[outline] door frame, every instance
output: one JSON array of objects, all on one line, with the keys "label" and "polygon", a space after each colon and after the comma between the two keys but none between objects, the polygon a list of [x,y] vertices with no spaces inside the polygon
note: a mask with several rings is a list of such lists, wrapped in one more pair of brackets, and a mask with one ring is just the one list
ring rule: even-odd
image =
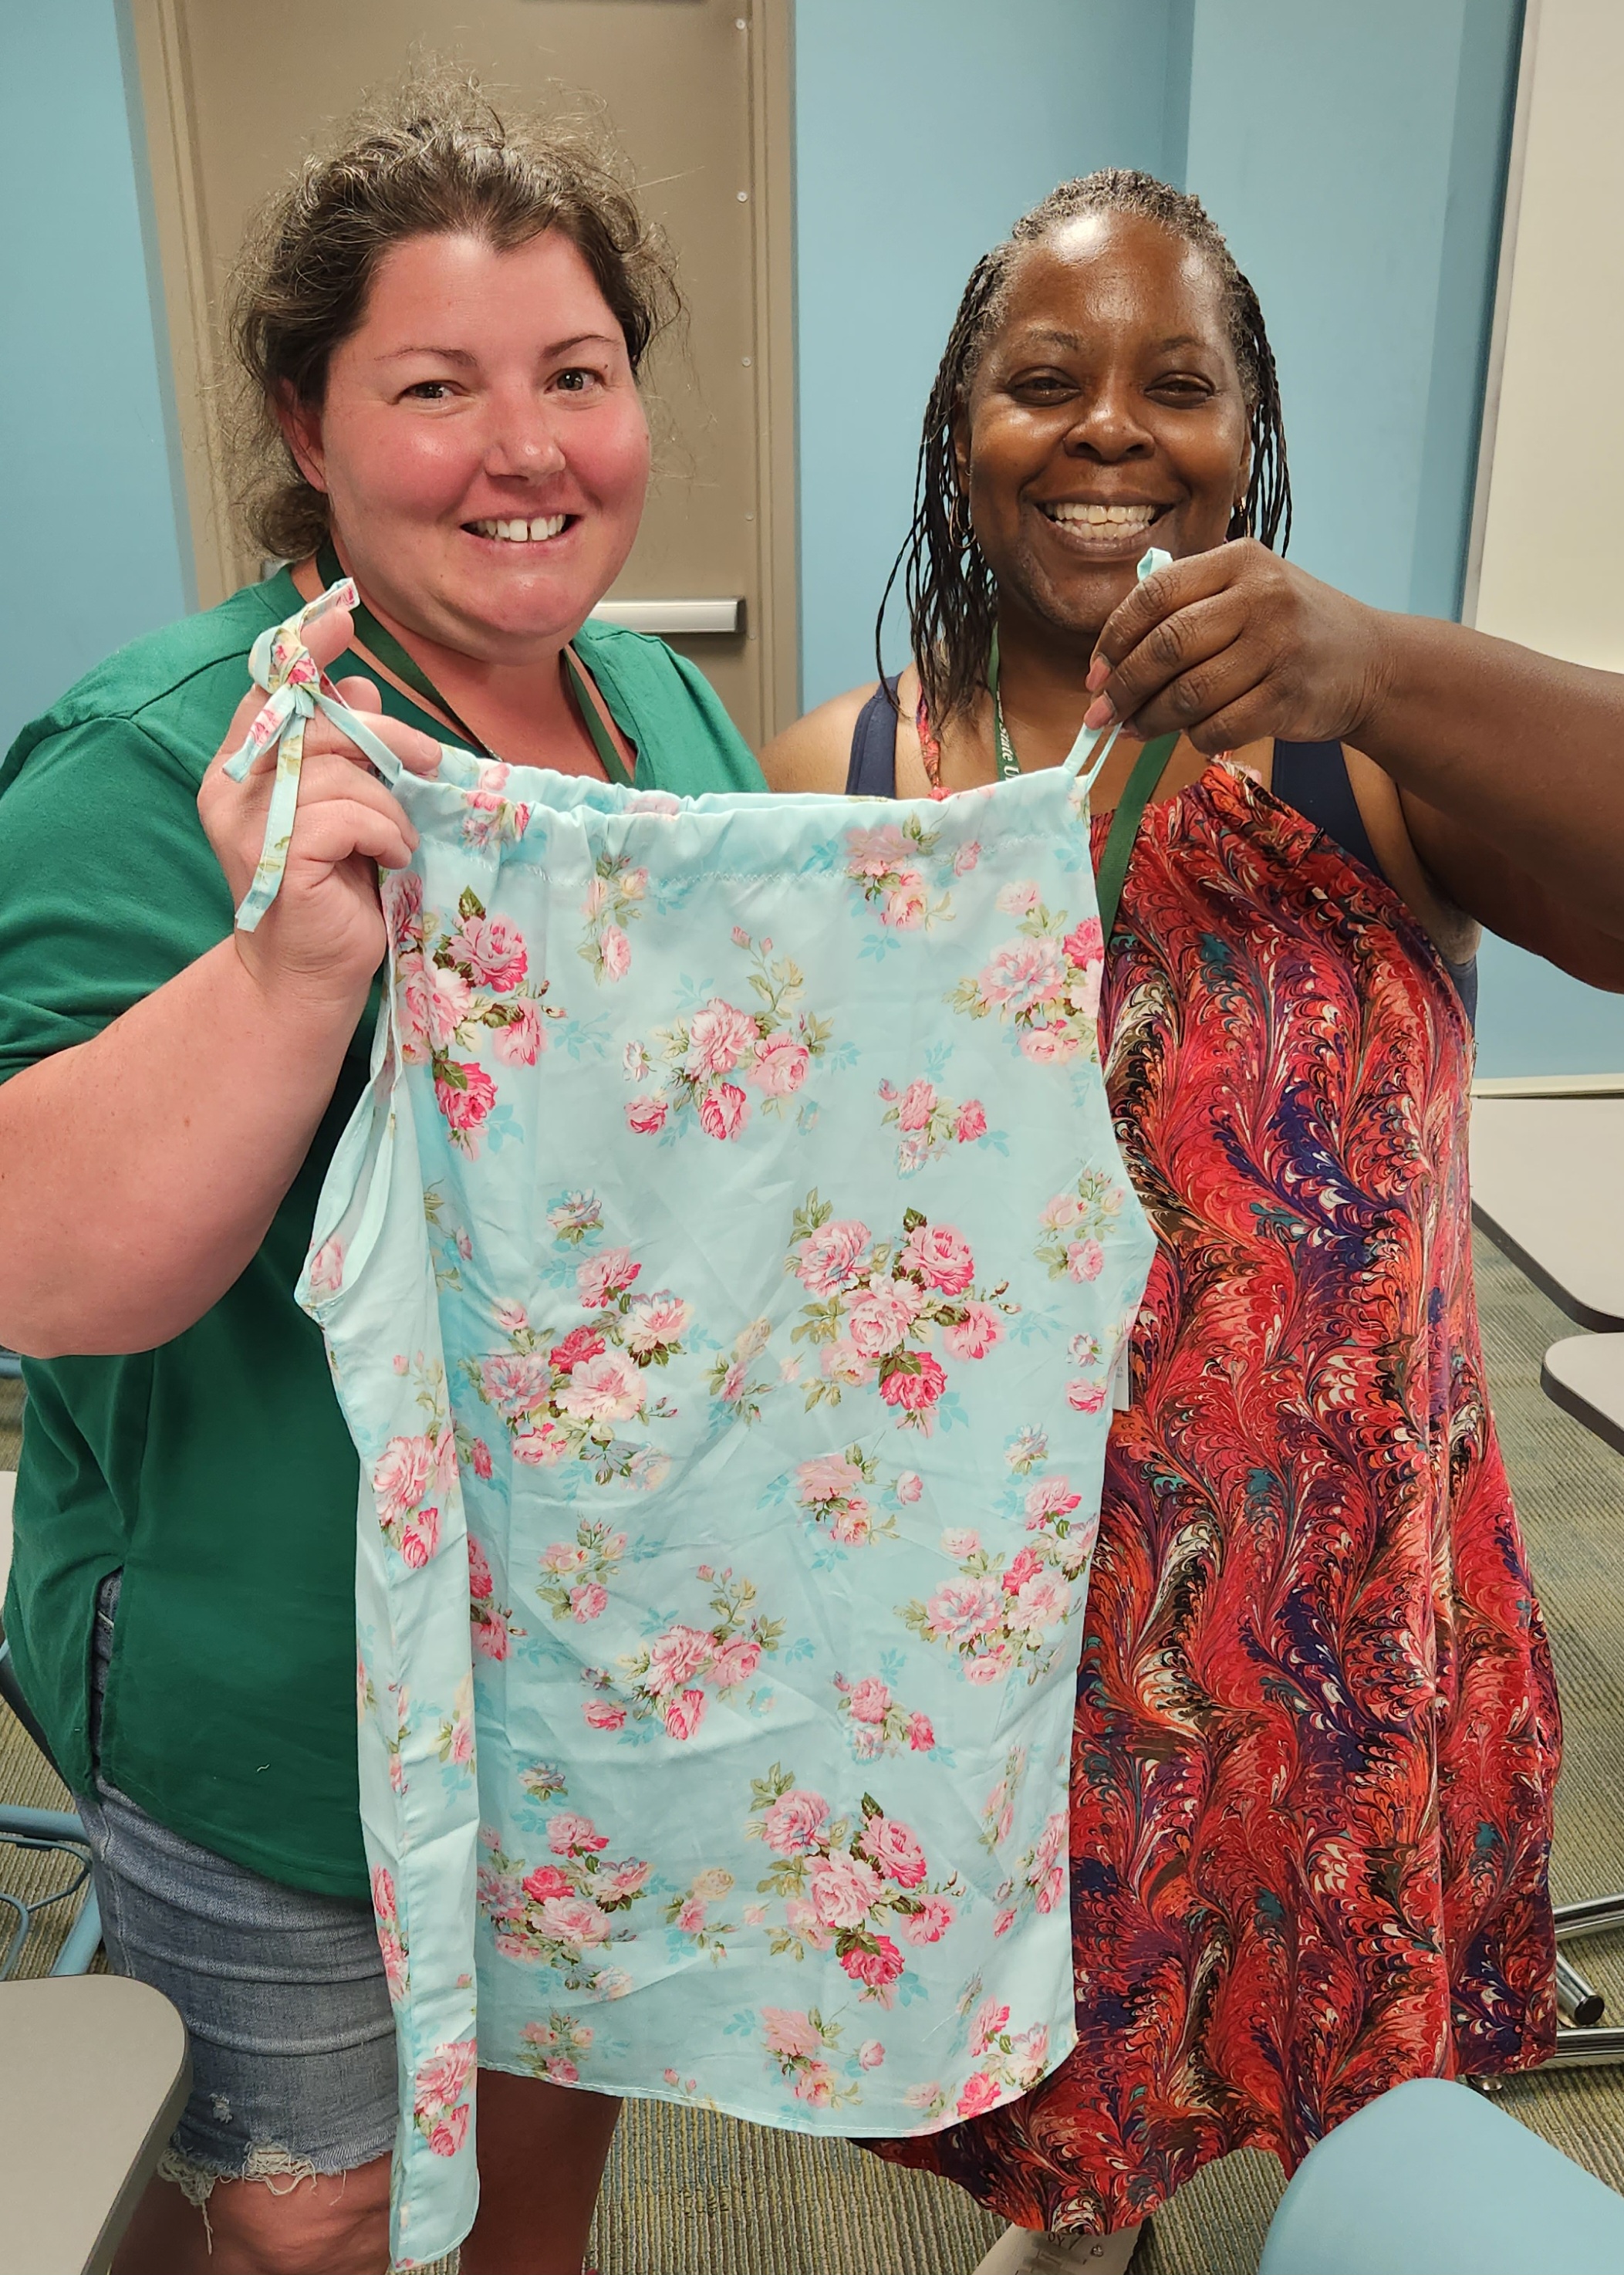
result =
[{"label": "door frame", "polygon": [[[767,737],[795,720],[800,711],[795,383],[793,0],[736,0],[750,21],[750,150],[757,454],[754,520],[759,622],[745,625],[759,684],[759,711]],[[223,345],[208,284],[215,266],[197,172],[194,95],[180,0],[125,0],[139,75],[185,494],[199,606],[207,609],[259,572],[260,565],[231,530],[223,479]]]},{"label": "door frame", "polygon": [[1500,238],[1496,268],[1460,619],[1465,625],[1475,626],[1481,582],[1496,436],[1510,316],[1521,204],[1534,89],[1542,0],[1525,0],[1506,177],[1502,195]]}]

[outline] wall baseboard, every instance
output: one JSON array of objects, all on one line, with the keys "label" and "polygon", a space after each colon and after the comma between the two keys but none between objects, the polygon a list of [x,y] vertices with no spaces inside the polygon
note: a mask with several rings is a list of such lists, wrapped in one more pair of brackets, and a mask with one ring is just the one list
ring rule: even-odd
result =
[{"label": "wall baseboard", "polygon": [[1624,1097],[1624,1072],[1494,1077],[1475,1081],[1470,1086],[1473,1097],[1528,1098],[1582,1097]]}]

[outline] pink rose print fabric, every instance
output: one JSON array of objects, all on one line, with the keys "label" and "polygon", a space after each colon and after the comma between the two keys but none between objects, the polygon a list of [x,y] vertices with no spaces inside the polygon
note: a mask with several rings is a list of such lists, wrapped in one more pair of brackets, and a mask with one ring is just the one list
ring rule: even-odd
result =
[{"label": "pink rose print fabric", "polygon": [[828,1049],[833,1024],[804,1007],[804,980],[801,967],[790,957],[774,955],[770,937],[757,942],[740,926],[731,935],[745,960],[742,985],[735,989],[747,999],[742,1008],[717,994],[669,1026],[657,1030],[647,1042],[628,1043],[623,1057],[625,1077],[640,1086],[626,1107],[627,1128],[647,1137],[681,1128],[685,1120],[715,1140],[736,1139],[747,1125],[753,1108],[782,1115],[804,1084],[812,1063]]},{"label": "pink rose print fabric", "polygon": [[767,2125],[883,2139],[956,2125],[1025,2093],[1068,2055],[1075,2031],[1064,1829],[1071,1720],[1115,1365],[1137,1311],[1152,1242],[1119,1159],[1091,1036],[1099,964],[1084,793],[1064,770],[887,813],[857,800],[651,794],[445,752],[437,778],[390,776],[420,836],[411,866],[383,884],[389,952],[372,1085],[333,1160],[300,1295],[322,1330],[357,1451],[360,1788],[375,1913],[397,2021],[402,2113],[392,2229],[397,2266],[432,2263],[472,2223],[478,2067],[600,2091],[696,2102]]}]

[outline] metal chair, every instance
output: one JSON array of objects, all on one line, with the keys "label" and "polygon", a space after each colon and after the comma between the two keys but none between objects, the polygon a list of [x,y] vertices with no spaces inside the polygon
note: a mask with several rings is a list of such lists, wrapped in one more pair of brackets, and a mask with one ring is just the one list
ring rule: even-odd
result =
[{"label": "metal chair", "polygon": [[[0,1888],[0,1983],[14,1974],[32,1930],[43,1914],[72,1904],[82,1893],[82,1902],[50,1972],[56,1976],[87,1974],[102,1939],[99,1908],[90,1879],[90,1852],[82,1823],[74,1812],[0,1803],[0,1846],[27,1854],[57,1853],[69,1868],[61,1886],[31,1901]],[[43,1733],[24,1697],[11,1663],[10,1647],[0,1631],[0,1696],[54,1771],[57,1767]],[[0,1592],[3,1596],[10,1546],[9,1478],[0,1515]],[[0,1353],[0,1373],[18,1372],[18,1363],[10,1353]]]},{"label": "metal chair", "polygon": [[[1473,1085],[1472,1209],[1474,1222],[1532,1282],[1590,1334],[1560,1342],[1546,1351],[1540,1387],[1552,1402],[1614,1448],[1624,1451],[1624,1300],[1618,1212],[1601,1228],[1572,1201],[1573,1191],[1584,1189],[1584,1169],[1610,1160],[1624,1107],[1624,1085],[1617,1077],[1530,1077]],[[1561,2022],[1552,2067],[1590,2066],[1624,2061],[1624,2029],[1600,2028],[1605,2002],[1566,1954],[1565,1946],[1624,1924],[1624,1893],[1612,1893],[1557,1908],[1557,1997]]]},{"label": "metal chair", "polygon": [[[1555,2067],[1594,2066],[1624,2061],[1624,2028],[1600,2028],[1605,2003],[1560,1948],[1582,1939],[1624,1927],[1624,1892],[1598,1896],[1556,1908],[1558,2001],[1566,2026],[1559,2029]],[[1557,1405],[1612,1448],[1624,1453],[1624,1334],[1596,1334],[1562,1340],[1547,1349],[1541,1368],[1541,1389]]]},{"label": "metal chair", "polygon": [[[0,1803],[0,1846],[27,1853],[60,1853],[72,1868],[63,1885],[33,1901],[0,1888],[0,1916],[10,1915],[9,1931],[0,1924],[0,1982],[8,1978],[17,1968],[30,1932],[41,1916],[59,1906],[67,1906],[83,1891],[83,1900],[50,1972],[56,1976],[87,1974],[102,1939],[99,1908],[90,1879],[90,1852],[83,1825],[76,1813]],[[44,1736],[24,1699],[11,1663],[10,1646],[0,1638],[0,1696],[55,1769]]]},{"label": "metal chair", "polygon": [[1605,2000],[1563,1955],[1562,1946],[1586,1937],[1624,1926],[1624,1893],[1595,1898],[1556,1908],[1558,2005],[1567,2022],[1558,2029],[1556,2053],[1545,2068],[1601,2066],[1624,2062],[1624,2028],[1598,2026],[1605,2011]]}]

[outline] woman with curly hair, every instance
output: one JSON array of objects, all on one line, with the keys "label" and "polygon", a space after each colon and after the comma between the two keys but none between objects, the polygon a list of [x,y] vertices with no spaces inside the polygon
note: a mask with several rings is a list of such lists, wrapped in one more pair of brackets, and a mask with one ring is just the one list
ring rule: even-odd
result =
[{"label": "woman with curly hair", "polygon": [[[308,649],[409,768],[433,771],[441,737],[525,763],[687,792],[759,788],[757,767],[700,675],[660,643],[586,622],[632,548],[650,472],[638,367],[675,302],[670,268],[627,192],[584,146],[514,125],[455,86],[421,91],[304,170],[275,204],[242,276],[235,333],[259,436],[248,533],[288,567],[110,659],[23,732],[0,771],[0,1338],[32,1357],[6,1627],[24,1689],[85,1817],[111,1963],[166,1992],[191,2033],[192,2099],[117,2262],[121,2275],[375,2275],[387,2264],[389,2164],[397,2122],[395,2029],[359,1822],[355,1727],[354,1454],[318,1334],[292,1296],[325,1170],[366,1081],[383,933],[377,868],[404,865],[415,839],[400,804],[334,726],[311,722],[283,889],[258,931],[233,932],[232,913],[260,856],[272,775],[263,763],[239,785],[223,770],[263,699],[245,670],[253,640],[347,573],[362,605],[313,622]],[[578,2275],[617,2103],[542,2079],[489,2073],[480,2098],[480,2211],[462,2257],[466,2275]],[[466,2128],[470,2061],[448,2082],[447,2152]]]}]

